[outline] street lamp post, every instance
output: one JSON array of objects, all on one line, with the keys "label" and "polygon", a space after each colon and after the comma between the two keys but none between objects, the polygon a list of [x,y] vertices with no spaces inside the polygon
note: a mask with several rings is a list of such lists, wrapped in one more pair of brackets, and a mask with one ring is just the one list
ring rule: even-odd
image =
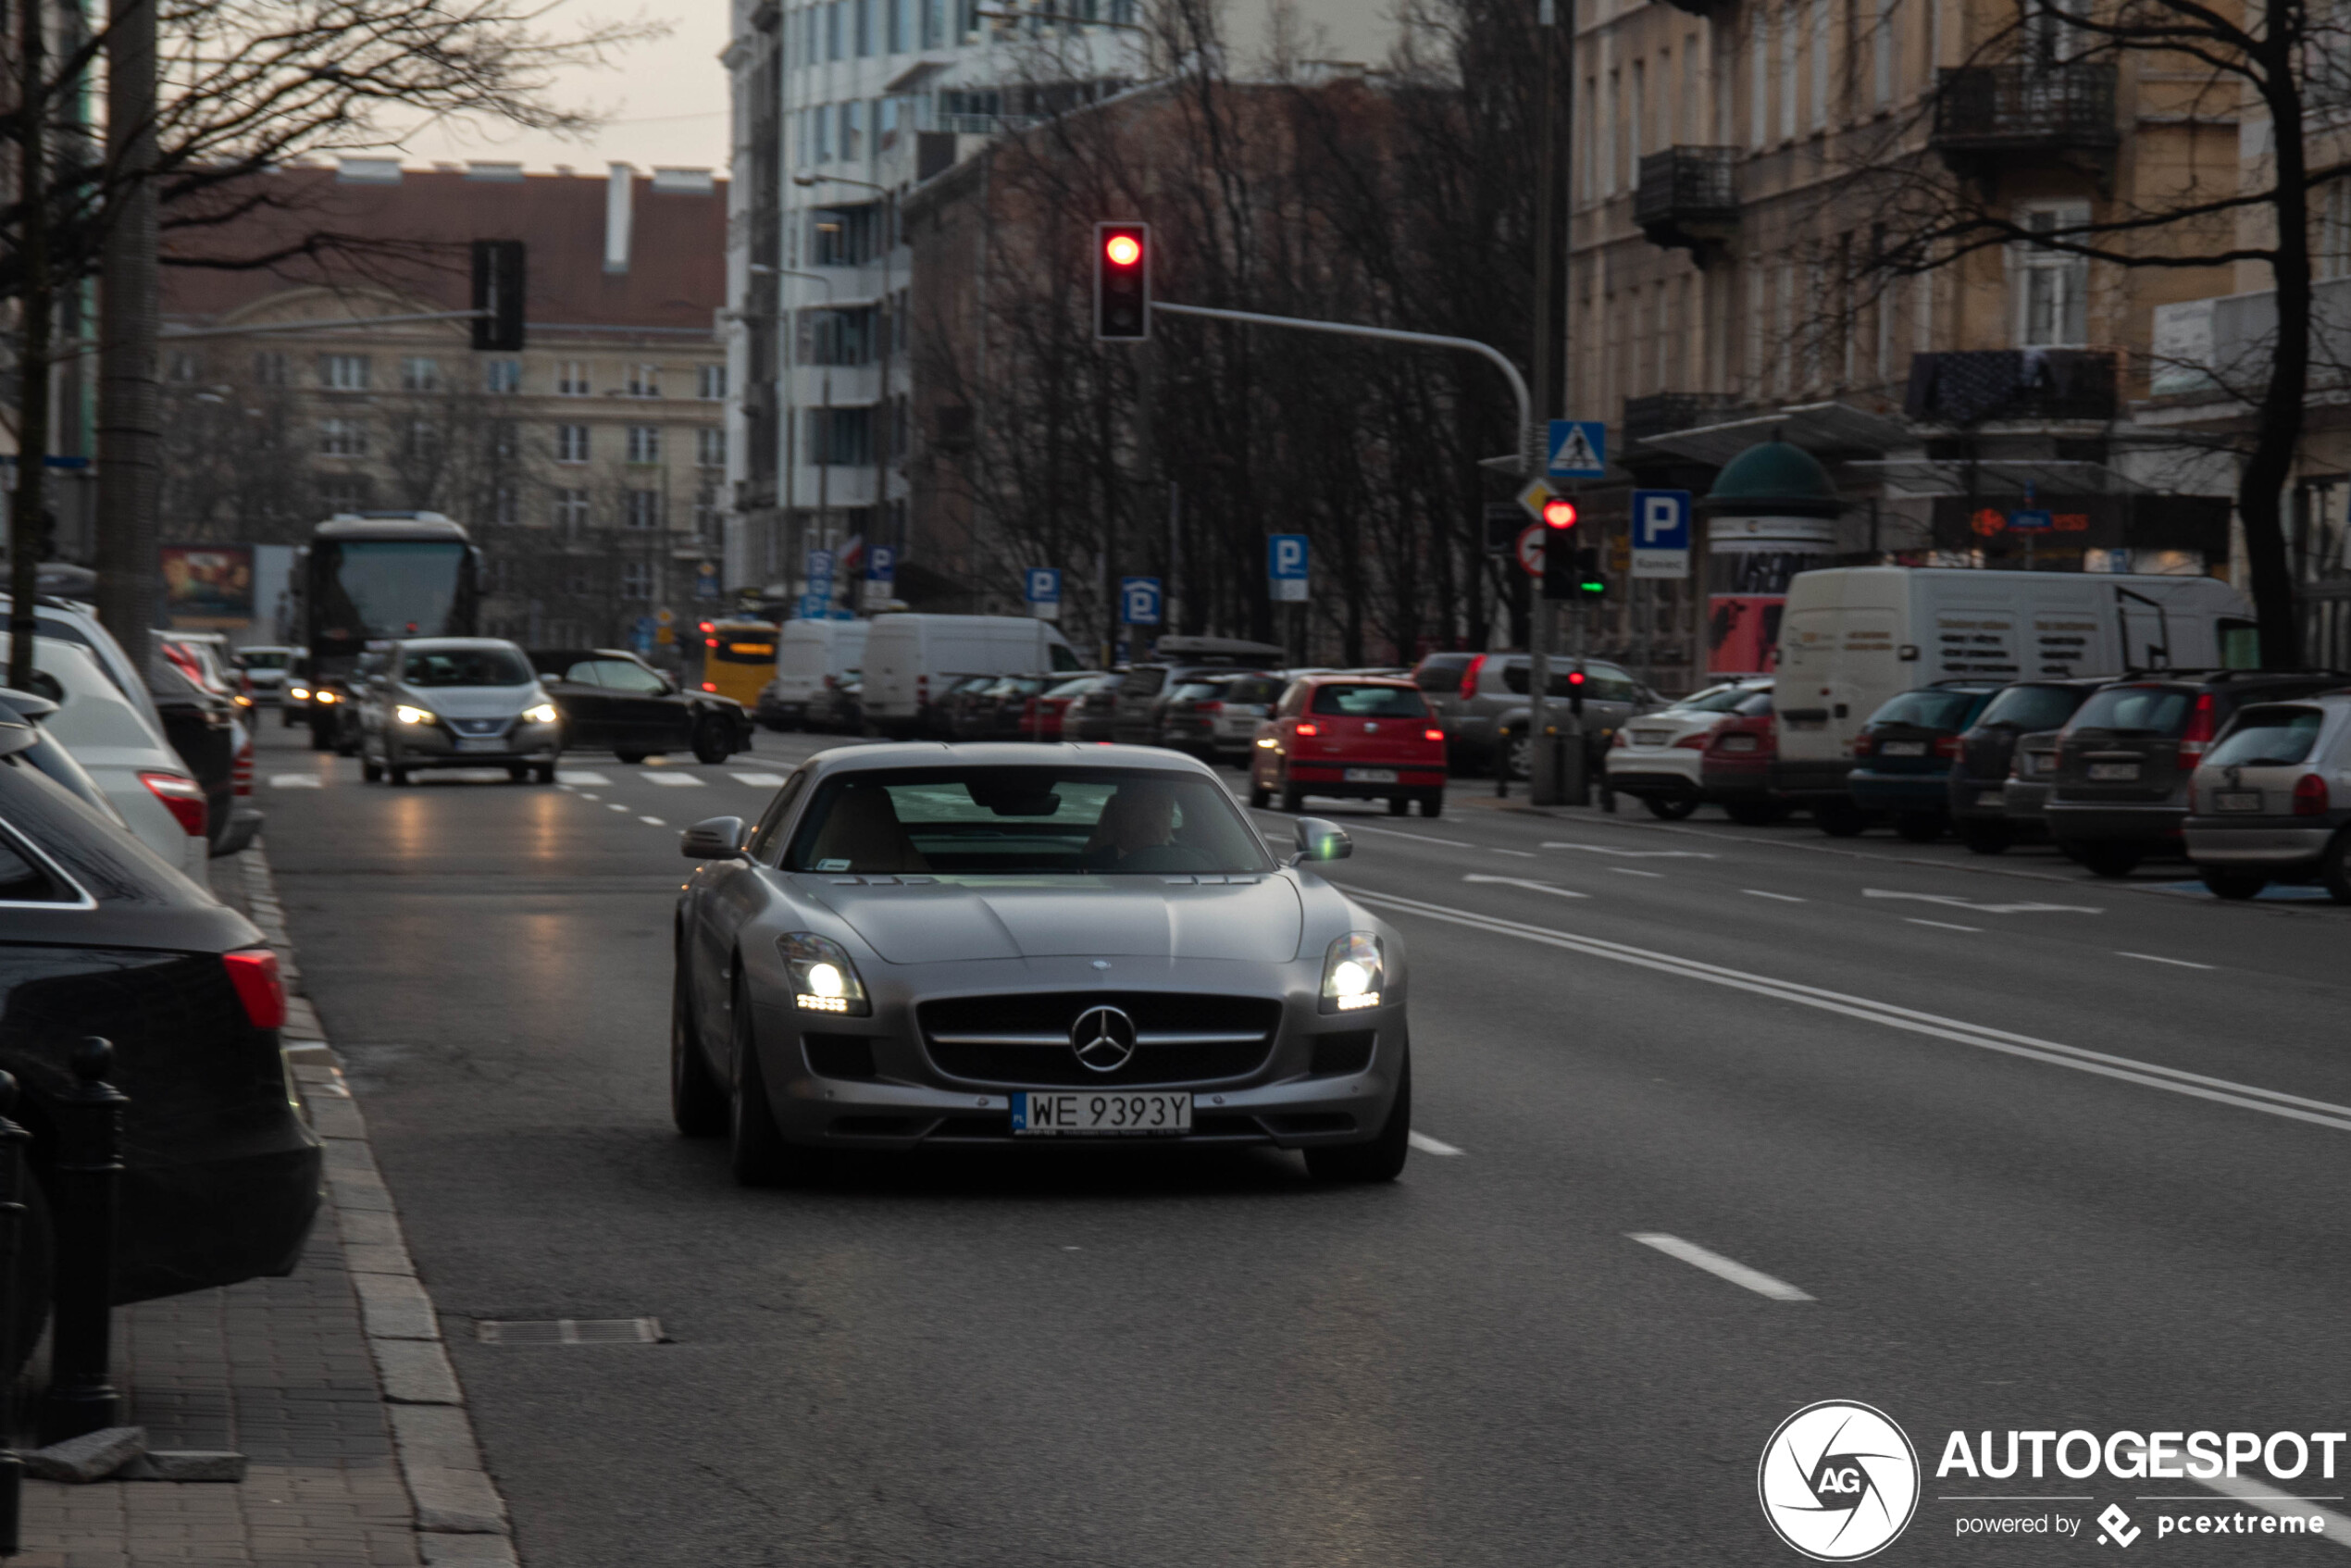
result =
[{"label": "street lamp post", "polygon": [[[876,315],[878,366],[877,427],[872,440],[876,482],[875,520],[876,543],[882,530],[881,522],[889,514],[889,480],[892,424],[889,404],[890,360],[899,327],[891,311],[892,255],[896,244],[896,189],[859,178],[802,172],[793,175],[794,184],[805,190],[822,182],[849,185],[877,192],[883,198],[882,271],[881,301]],[[905,541],[892,531],[889,542],[902,548]],[[890,325],[887,335],[879,330],[885,321]]]}]

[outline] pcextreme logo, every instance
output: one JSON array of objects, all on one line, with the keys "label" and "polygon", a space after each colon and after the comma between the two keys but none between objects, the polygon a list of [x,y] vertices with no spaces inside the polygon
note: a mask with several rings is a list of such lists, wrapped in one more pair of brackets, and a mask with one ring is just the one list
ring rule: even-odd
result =
[{"label": "pcextreme logo", "polygon": [[1913,1517],[1920,1499],[1921,1466],[1915,1450],[1904,1431],[1881,1411],[1854,1401],[1826,1400],[1804,1407],[1785,1420],[1768,1440],[1757,1473],[1759,1495],[1767,1521],[1787,1545],[1815,1562],[1845,1562],[1871,1557],[1898,1537]]}]

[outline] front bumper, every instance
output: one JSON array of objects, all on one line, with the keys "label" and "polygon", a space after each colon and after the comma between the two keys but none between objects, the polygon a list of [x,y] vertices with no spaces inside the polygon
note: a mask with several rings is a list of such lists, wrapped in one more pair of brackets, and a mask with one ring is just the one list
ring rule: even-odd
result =
[{"label": "front bumper", "polygon": [[2187,818],[2183,831],[2188,855],[2197,865],[2263,871],[2283,877],[2313,871],[2334,836],[2335,828],[2323,820],[2283,827],[2275,820],[2250,822],[2220,818],[2194,816]]},{"label": "front bumper", "polygon": [[494,738],[499,743],[495,749],[460,749],[456,738],[438,727],[395,725],[386,730],[383,744],[387,765],[413,768],[508,765],[519,764],[553,764],[561,752],[562,726],[558,723],[516,725],[505,735]]}]

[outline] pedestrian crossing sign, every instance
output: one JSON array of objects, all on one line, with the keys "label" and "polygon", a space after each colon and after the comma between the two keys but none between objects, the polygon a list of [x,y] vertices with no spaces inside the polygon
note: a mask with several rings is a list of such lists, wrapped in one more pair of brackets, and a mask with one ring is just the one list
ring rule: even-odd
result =
[{"label": "pedestrian crossing sign", "polygon": [[1606,469],[1605,429],[1604,421],[1559,419],[1549,422],[1547,477],[1556,479],[1595,479],[1604,477]]}]

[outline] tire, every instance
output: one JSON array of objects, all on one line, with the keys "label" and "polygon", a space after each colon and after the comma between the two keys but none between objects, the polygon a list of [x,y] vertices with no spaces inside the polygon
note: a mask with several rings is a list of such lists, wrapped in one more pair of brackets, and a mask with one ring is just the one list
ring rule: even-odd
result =
[{"label": "tire", "polygon": [[1304,807],[1304,792],[1296,787],[1286,785],[1281,793],[1281,811],[1292,815],[1302,814]]},{"label": "tire", "polygon": [[1388,815],[1396,817],[1409,815],[1412,803],[1412,797],[1404,794],[1397,794],[1388,798],[1387,803]]},{"label": "tire", "polygon": [[1441,790],[1425,792],[1420,799],[1420,814],[1424,818],[1436,818],[1442,815],[1444,798]]},{"label": "tire", "polygon": [[728,1126],[730,1171],[739,1185],[755,1187],[783,1185],[805,1176],[814,1163],[812,1152],[786,1143],[774,1119],[754,1044],[749,1000],[739,980],[734,992],[733,1044],[734,1079],[728,1101]]},{"label": "tire", "polygon": [[670,1098],[673,1121],[679,1134],[691,1138],[714,1137],[729,1130],[728,1096],[695,1039],[690,1002],[684,980],[684,964],[682,957],[673,965],[673,994],[670,1049]]},{"label": "tire", "polygon": [[313,719],[309,726],[312,750],[321,752],[332,751],[334,747],[331,725]]},{"label": "tire", "polygon": [[1252,808],[1262,810],[1269,808],[1272,799],[1272,792],[1268,788],[1259,785],[1252,780],[1249,792],[1249,803]]},{"label": "tire", "polygon": [[2199,874],[2204,886],[2218,898],[2232,901],[2244,901],[2253,899],[2268,886],[2270,878],[2256,873],[2203,870]]},{"label": "tire", "polygon": [[379,782],[383,777],[383,769],[380,764],[362,753],[362,772],[363,781],[371,783]]},{"label": "tire", "polygon": [[1786,809],[1777,803],[1767,800],[1738,799],[1722,803],[1725,815],[1735,824],[1749,827],[1769,826],[1782,820]]},{"label": "tire", "polygon": [[1858,837],[1866,829],[1869,820],[1867,814],[1848,799],[1833,799],[1819,803],[1811,808],[1816,824],[1825,835],[1837,838]]},{"label": "tire", "polygon": [[392,787],[406,787],[410,782],[410,772],[405,766],[387,765],[385,772],[387,780]]},{"label": "tire", "polygon": [[544,785],[551,785],[555,782],[556,773],[556,765],[552,763],[534,765],[531,771],[536,782]]},{"label": "tire", "polygon": [[1969,821],[1959,825],[1959,833],[1967,850],[1981,856],[2003,853],[2016,842],[2014,829],[2006,822]]},{"label": "tire", "polygon": [[1686,796],[1648,795],[1643,798],[1643,804],[1651,815],[1661,820],[1678,821],[1689,817],[1696,810],[1698,803],[1697,798]]},{"label": "tire", "polygon": [[1399,1071],[1397,1091],[1387,1121],[1377,1136],[1364,1143],[1305,1151],[1305,1161],[1310,1176],[1323,1182],[1364,1184],[1391,1182],[1400,1175],[1409,1158],[1411,1124],[1411,1063],[1408,1050]]},{"label": "tire", "polygon": [[1896,823],[1897,835],[1909,843],[1931,843],[1940,840],[1947,831],[1947,824],[1946,817],[1938,812],[1908,812],[1898,815]]},{"label": "tire", "polygon": [[521,783],[528,781],[532,771],[529,765],[508,765],[507,771],[511,782]]},{"label": "tire", "polygon": [[2319,869],[2320,879],[2333,902],[2339,904],[2351,904],[2351,828],[2338,833],[2322,854]]},{"label": "tire", "polygon": [[643,751],[625,750],[616,749],[614,753],[616,759],[625,765],[634,765],[642,763],[649,753]]},{"label": "tire", "polygon": [[1501,742],[1501,765],[1512,781],[1524,781],[1531,778],[1532,739],[1523,732],[1508,732]]},{"label": "tire", "polygon": [[706,717],[697,723],[692,736],[692,753],[698,762],[710,766],[723,763],[733,754],[730,736],[723,722],[714,717]]},{"label": "tire", "polygon": [[2141,845],[2126,841],[2088,843],[2076,846],[2076,857],[2084,866],[2099,877],[2119,878],[2128,876],[2143,861],[2145,851]]}]

